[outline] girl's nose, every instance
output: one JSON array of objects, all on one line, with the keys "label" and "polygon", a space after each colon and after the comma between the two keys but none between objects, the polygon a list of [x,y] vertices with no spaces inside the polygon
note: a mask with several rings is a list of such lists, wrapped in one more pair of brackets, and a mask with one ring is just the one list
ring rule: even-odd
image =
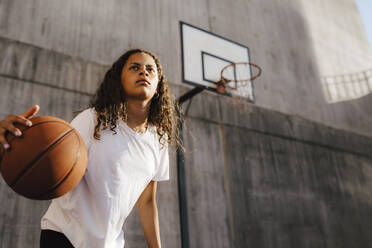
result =
[{"label": "girl's nose", "polygon": [[148,73],[146,69],[147,68],[141,67],[140,71],[140,75],[146,75],[147,77]]}]

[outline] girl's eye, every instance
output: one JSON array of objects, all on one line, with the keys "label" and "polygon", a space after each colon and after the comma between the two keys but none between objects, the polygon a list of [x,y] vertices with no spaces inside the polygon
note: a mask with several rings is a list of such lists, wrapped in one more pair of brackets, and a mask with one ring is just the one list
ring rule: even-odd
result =
[{"label": "girl's eye", "polygon": [[135,66],[130,67],[130,69],[138,70],[138,66],[135,65]]}]

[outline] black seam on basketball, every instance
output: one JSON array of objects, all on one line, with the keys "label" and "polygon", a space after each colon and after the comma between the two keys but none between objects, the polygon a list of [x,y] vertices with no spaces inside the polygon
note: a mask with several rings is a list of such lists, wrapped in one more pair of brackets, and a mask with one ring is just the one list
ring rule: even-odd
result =
[{"label": "black seam on basketball", "polygon": [[[24,130],[23,128],[22,135],[29,129],[45,123],[55,122],[64,124],[66,124],[58,121],[45,121],[43,122],[42,122],[35,124],[30,127],[26,127]],[[12,144],[13,140],[15,140],[17,138],[22,138],[22,136],[19,137],[12,135],[8,142],[10,146]],[[68,126],[69,128],[71,127],[69,126]]]},{"label": "black seam on basketball", "polygon": [[64,182],[65,182],[76,166],[76,164],[80,157],[81,147],[81,143],[79,138],[78,136],[79,142],[79,147],[76,158],[73,164],[73,165],[70,170],[62,180],[56,184],[56,185],[46,192],[43,193],[36,196],[34,197],[37,199],[44,199],[44,196],[48,195],[50,193],[56,189]]},{"label": "black seam on basketball", "polygon": [[36,157],[26,166],[25,167],[18,176],[14,179],[12,183],[10,183],[10,187],[14,187],[27,171],[32,168],[32,167],[35,163],[37,161],[46,153],[56,144],[62,139],[74,130],[75,129],[70,129],[70,130],[66,132],[55,141],[46,149]]},{"label": "black seam on basketball", "polygon": [[[35,124],[30,127],[26,127],[22,132],[22,135],[29,129],[45,123],[55,122],[64,124],[65,125],[70,128],[72,128],[71,127],[60,121],[53,120],[55,121],[45,121]],[[2,160],[5,154],[6,151],[3,147],[2,149],[2,154],[0,154],[0,172],[1,170],[2,164]],[[23,136],[19,137],[12,135],[10,139],[8,141],[7,139],[9,146],[10,144],[10,149],[12,149],[11,147],[13,140],[17,139],[15,138],[20,138]],[[10,134],[6,135],[6,136],[10,136],[8,135]],[[11,133],[8,131],[7,131],[7,132]],[[5,137],[7,138],[9,137]]]}]

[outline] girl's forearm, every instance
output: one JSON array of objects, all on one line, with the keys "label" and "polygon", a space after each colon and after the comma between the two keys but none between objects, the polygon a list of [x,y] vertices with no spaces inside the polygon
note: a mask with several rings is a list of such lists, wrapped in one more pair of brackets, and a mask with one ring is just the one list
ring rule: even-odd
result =
[{"label": "girl's forearm", "polygon": [[151,201],[147,203],[142,205],[137,206],[144,233],[149,247],[152,248],[159,248],[161,247],[160,236],[159,226],[158,213],[156,201]]}]

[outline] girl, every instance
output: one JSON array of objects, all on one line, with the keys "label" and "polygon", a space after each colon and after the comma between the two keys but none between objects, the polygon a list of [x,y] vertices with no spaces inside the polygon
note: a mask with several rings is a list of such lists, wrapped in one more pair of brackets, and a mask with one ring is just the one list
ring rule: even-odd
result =
[{"label": "girl", "polygon": [[[53,200],[46,213],[41,219],[41,232],[40,247],[119,248],[124,247],[124,234],[122,229],[124,222],[135,204],[137,208],[144,232],[149,247],[161,247],[156,199],[157,181],[169,180],[169,170],[168,145],[174,141],[178,144],[177,115],[169,94],[167,82],[162,70],[159,59],[153,54],[145,50],[135,49],[124,53],[109,69],[91,102],[90,107],[76,116],[71,123],[79,132],[85,141],[88,152],[88,163],[86,172],[83,178],[76,188],[63,196]],[[0,121],[0,142],[6,149],[10,147],[4,137],[6,132],[12,132],[19,137],[22,133],[12,124],[16,122],[29,126],[33,124],[28,120],[38,112],[39,108],[36,104],[25,113],[19,116],[11,115],[4,120]]]}]

